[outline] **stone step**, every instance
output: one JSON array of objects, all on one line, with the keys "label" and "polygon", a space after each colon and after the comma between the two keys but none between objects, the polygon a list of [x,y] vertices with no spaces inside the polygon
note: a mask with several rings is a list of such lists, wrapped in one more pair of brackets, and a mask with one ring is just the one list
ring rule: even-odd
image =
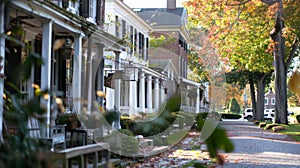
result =
[{"label": "stone step", "polygon": [[153,145],[153,140],[151,139],[146,139],[142,138],[144,139],[139,139],[139,153],[143,153],[148,152],[154,148]]}]

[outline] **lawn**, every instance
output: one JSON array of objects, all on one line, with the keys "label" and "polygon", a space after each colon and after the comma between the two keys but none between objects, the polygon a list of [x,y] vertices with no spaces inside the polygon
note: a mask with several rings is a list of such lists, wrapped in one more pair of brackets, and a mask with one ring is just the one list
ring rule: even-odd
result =
[{"label": "lawn", "polygon": [[300,124],[292,124],[288,125],[283,125],[285,128],[285,130],[281,131],[278,132],[280,133],[290,135],[292,138],[299,142],[300,142]]}]

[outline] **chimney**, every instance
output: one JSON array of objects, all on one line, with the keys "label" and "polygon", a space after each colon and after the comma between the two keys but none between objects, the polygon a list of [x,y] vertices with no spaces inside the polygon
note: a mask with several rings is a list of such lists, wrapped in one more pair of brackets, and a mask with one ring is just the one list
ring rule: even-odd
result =
[{"label": "chimney", "polygon": [[167,0],[167,9],[176,9],[176,0]]}]

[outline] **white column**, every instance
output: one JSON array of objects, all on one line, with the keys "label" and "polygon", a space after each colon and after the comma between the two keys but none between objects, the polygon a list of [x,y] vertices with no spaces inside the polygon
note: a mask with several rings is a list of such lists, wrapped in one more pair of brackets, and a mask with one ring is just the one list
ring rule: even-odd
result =
[{"label": "white column", "polygon": [[152,113],[152,107],[153,109],[152,102],[152,77],[153,76],[149,75],[147,77],[147,107]]},{"label": "white column", "polygon": [[197,91],[196,104],[196,113],[199,113],[200,112],[199,108],[200,110],[200,89],[201,88],[197,87]]},{"label": "white column", "polygon": [[84,36],[80,35],[76,35],[74,41],[74,46],[75,50],[74,53],[74,59],[73,78],[72,86],[73,92],[73,102],[74,106],[73,107],[75,112],[80,113],[81,113],[81,102],[82,94],[81,90],[82,86],[82,37]]},{"label": "white column", "polygon": [[135,81],[130,81],[130,85],[129,90],[130,94],[129,95],[129,115],[136,115],[137,113],[137,82]]},{"label": "white column", "polygon": [[139,83],[139,107],[140,107],[142,112],[145,112],[145,74],[144,72],[140,72]]},{"label": "white column", "polygon": [[[120,91],[121,79],[115,79],[114,83],[115,81],[115,108],[120,111],[120,93],[121,93]],[[120,65],[119,60],[120,62],[120,52],[118,51],[115,52],[116,56],[116,60],[115,65],[116,70],[119,70],[121,68]]]},{"label": "white column", "polygon": [[162,84],[162,83],[161,81],[160,95],[160,106],[163,106],[165,102],[165,92],[164,88]]},{"label": "white column", "polygon": [[92,77],[93,69],[92,62],[93,58],[92,60],[92,37],[90,37],[88,38],[88,42],[87,59],[87,76],[88,82],[86,83],[88,83],[87,87],[88,85],[87,92],[87,113],[89,114],[92,110],[92,94],[94,93],[93,90],[92,85],[93,87],[92,80],[93,82]]},{"label": "white column", "polygon": [[[52,20],[47,21],[49,22],[43,23],[42,48],[43,48],[42,52],[42,56],[44,63],[41,68],[41,88],[42,90],[46,90],[51,88],[51,56],[52,36]],[[50,99],[46,100],[43,99],[41,102],[46,109],[47,110],[46,115],[46,137],[49,137],[50,135]]]},{"label": "white column", "polygon": [[123,100],[122,101],[122,106],[127,106],[127,107],[129,106],[129,102],[130,100],[128,99],[130,94],[129,91],[130,93],[130,81],[128,80],[124,80],[122,84],[124,87],[122,87],[123,91],[122,94],[125,99]]},{"label": "white column", "polygon": [[[4,90],[3,92],[4,84],[4,78],[0,77],[0,112],[0,143],[4,142],[3,141],[3,137],[2,133],[3,127],[2,129],[3,117],[3,95],[2,97]],[[5,40],[4,36],[0,36],[0,56],[2,57],[2,61],[0,62],[0,66],[2,66],[2,69],[0,71],[0,75],[4,73],[4,69],[5,51]],[[0,2],[0,34],[4,34],[5,13],[4,8],[5,10],[5,2],[1,1],[3,2]]]},{"label": "white column", "polygon": [[156,78],[154,80],[154,104],[155,112],[157,112],[159,108],[159,98],[160,100],[159,91],[159,80],[160,79]]}]

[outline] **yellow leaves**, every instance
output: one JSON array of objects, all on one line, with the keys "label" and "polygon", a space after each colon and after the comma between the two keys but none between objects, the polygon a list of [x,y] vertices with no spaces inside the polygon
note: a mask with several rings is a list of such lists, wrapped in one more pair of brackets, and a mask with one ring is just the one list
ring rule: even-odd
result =
[{"label": "yellow leaves", "polygon": [[96,92],[97,96],[101,97],[106,98],[106,96],[104,92],[102,91],[98,91]]},{"label": "yellow leaves", "polygon": [[300,96],[300,73],[299,71],[295,71],[290,78],[289,81],[288,85],[290,90],[295,93],[299,98]]}]

